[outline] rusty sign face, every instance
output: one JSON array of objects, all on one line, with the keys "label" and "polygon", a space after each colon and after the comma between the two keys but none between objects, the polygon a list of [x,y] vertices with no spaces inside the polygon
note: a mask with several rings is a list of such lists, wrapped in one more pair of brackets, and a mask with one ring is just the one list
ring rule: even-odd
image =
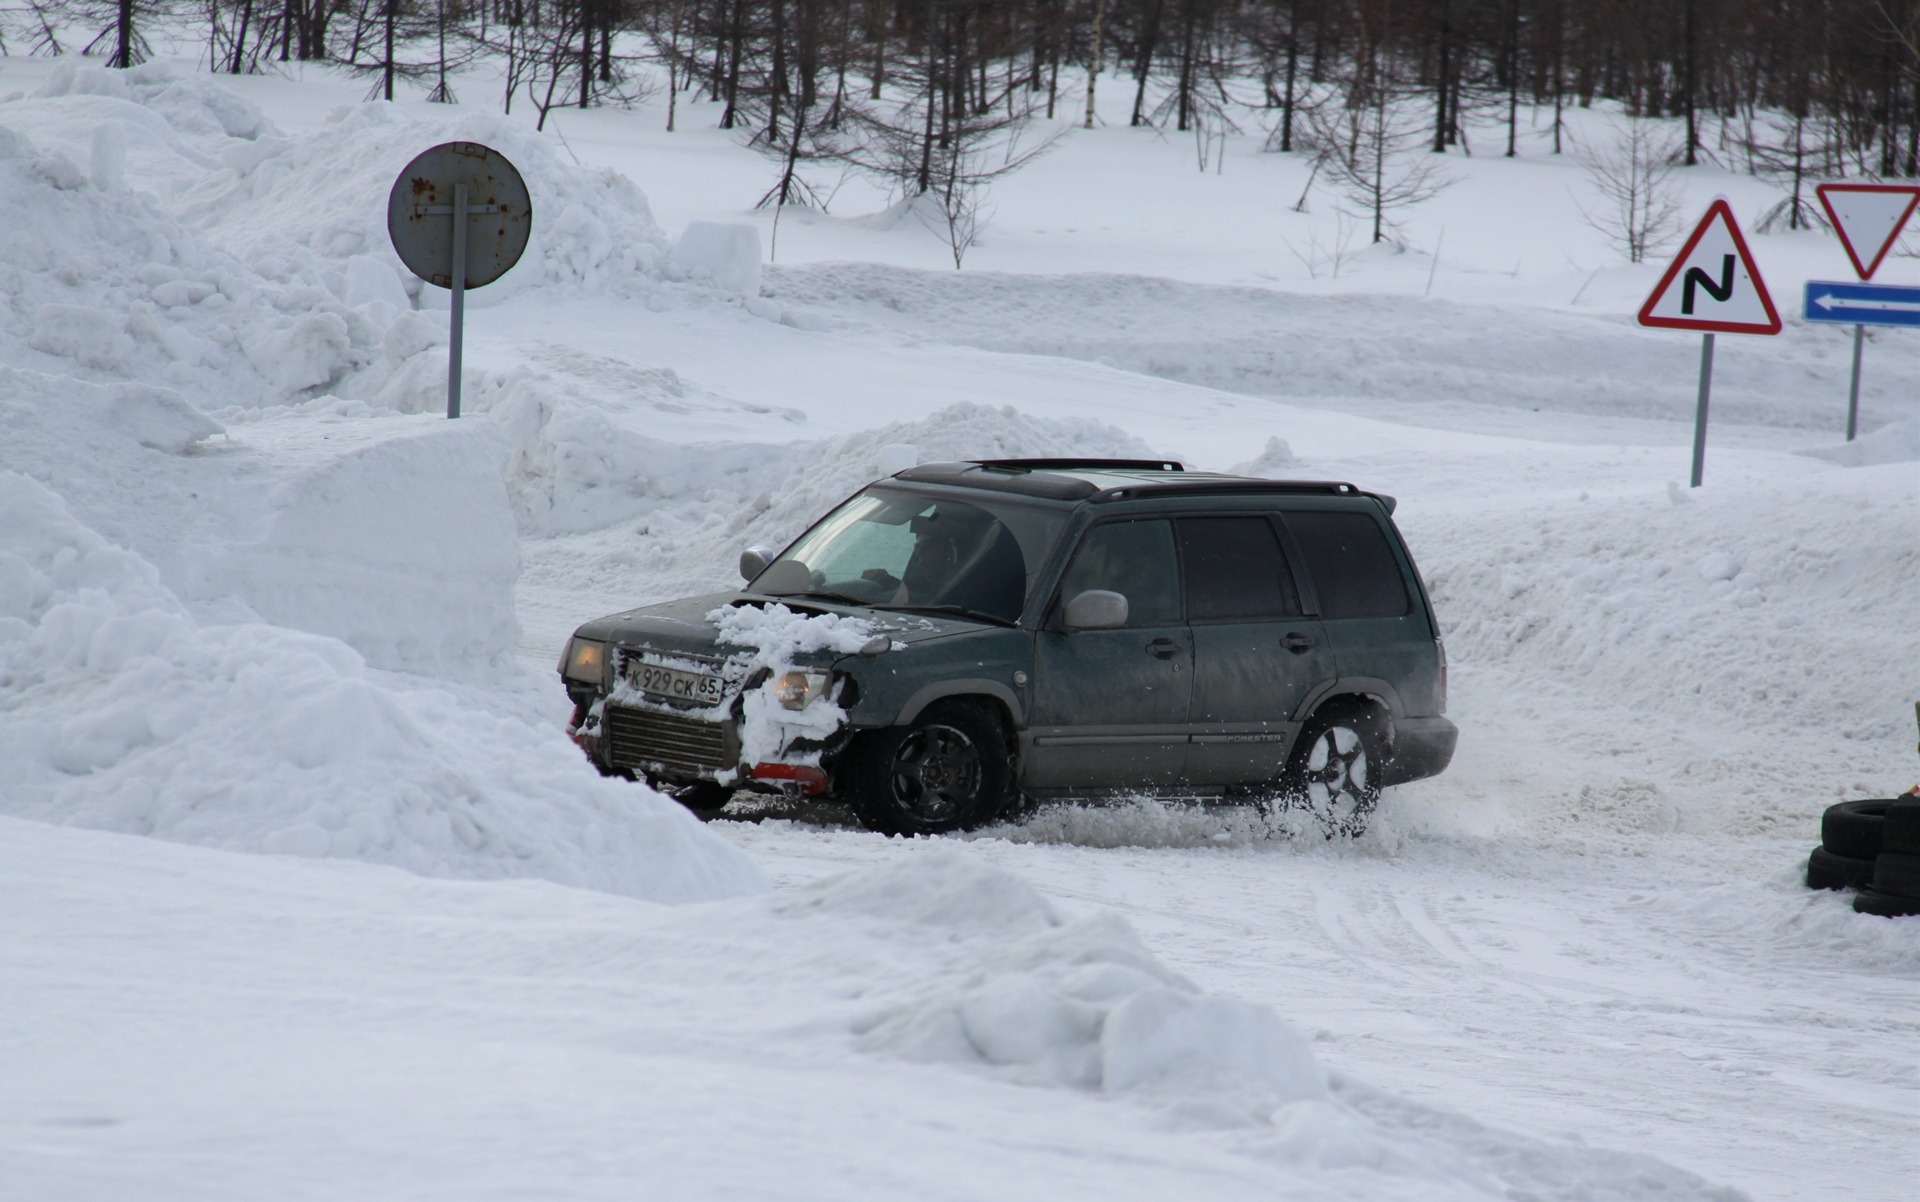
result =
[{"label": "rusty sign face", "polygon": [[497,280],[517,262],[526,248],[531,232],[531,204],[526,185],[515,167],[502,154],[480,143],[449,142],[420,153],[399,175],[390,192],[388,218],[391,242],[405,265],[425,282],[451,289],[455,257],[454,214],[459,184],[464,184],[465,288],[477,288]]}]

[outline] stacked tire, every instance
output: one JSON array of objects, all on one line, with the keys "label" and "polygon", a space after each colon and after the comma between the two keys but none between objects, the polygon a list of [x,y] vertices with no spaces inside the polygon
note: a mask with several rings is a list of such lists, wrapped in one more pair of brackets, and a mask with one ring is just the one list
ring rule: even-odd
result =
[{"label": "stacked tire", "polygon": [[1853,907],[1858,912],[1889,917],[1920,915],[1920,796],[1909,795],[1897,799],[1844,801],[1828,808],[1822,818],[1822,844],[1810,854],[1805,880],[1810,889],[1857,889]]}]

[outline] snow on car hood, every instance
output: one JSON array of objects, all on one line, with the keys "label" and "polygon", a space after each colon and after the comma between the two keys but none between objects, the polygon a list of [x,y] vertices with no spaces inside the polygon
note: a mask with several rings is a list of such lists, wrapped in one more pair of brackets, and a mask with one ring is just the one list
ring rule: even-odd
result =
[{"label": "snow on car hood", "polygon": [[[728,592],[681,599],[626,611],[585,623],[577,630],[580,637],[700,657],[727,656],[730,648],[754,648],[756,662],[774,662],[758,654],[762,643],[779,638],[788,665],[821,664],[857,651],[876,634],[890,637],[894,649],[983,629],[980,623],[937,616],[886,612]],[[865,631],[856,638],[850,632]]]}]

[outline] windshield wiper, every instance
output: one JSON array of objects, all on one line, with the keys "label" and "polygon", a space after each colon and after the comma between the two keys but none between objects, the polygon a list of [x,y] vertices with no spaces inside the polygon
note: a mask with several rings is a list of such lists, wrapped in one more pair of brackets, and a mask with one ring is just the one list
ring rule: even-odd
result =
[{"label": "windshield wiper", "polygon": [[1014,627],[1018,623],[1014,620],[953,604],[887,604],[872,607],[893,611],[952,614],[956,616],[1004,627]]}]

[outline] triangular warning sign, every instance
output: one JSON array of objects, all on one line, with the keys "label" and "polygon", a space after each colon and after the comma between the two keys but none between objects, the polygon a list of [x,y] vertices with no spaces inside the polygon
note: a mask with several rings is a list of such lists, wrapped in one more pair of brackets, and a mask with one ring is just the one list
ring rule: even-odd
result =
[{"label": "triangular warning sign", "polygon": [[1863,280],[1870,280],[1898,238],[1904,226],[1920,201],[1920,185],[1848,184],[1828,183],[1817,186],[1816,191],[1838,234],[1858,276]]},{"label": "triangular warning sign", "polygon": [[1640,310],[1638,323],[1652,327],[1727,333],[1778,334],[1783,325],[1726,199],[1716,199]]}]

